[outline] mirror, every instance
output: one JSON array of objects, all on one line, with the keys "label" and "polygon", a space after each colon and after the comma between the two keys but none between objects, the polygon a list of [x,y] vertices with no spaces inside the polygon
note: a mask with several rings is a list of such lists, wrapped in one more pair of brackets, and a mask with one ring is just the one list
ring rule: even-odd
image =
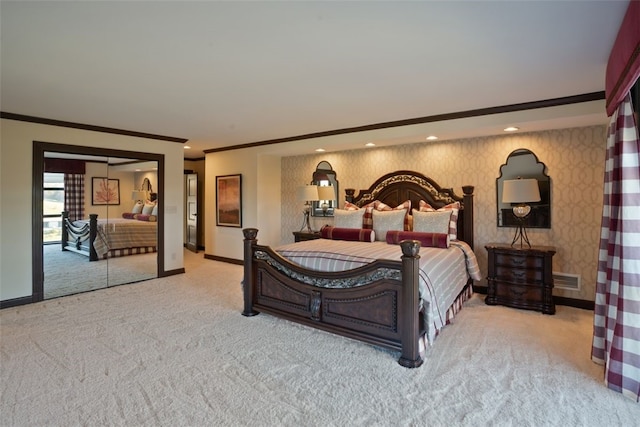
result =
[{"label": "mirror", "polygon": [[71,294],[154,278],[162,271],[162,218],[160,205],[151,231],[145,234],[158,252],[140,247],[125,250],[91,262],[85,243],[81,251],[63,250],[63,242],[61,209],[68,212],[69,219],[86,221],[90,214],[97,214],[99,219],[108,230],[122,228],[119,223],[126,220],[124,213],[131,213],[134,203],[133,194],[142,189],[149,195],[149,200],[157,199],[158,205],[162,204],[164,157],[154,154],[38,142],[34,142],[33,187],[42,190],[33,192],[33,232],[32,247],[33,269],[33,302]]},{"label": "mirror", "polygon": [[538,182],[541,201],[526,203],[531,206],[531,211],[524,221],[524,226],[528,228],[551,228],[550,178],[545,172],[546,167],[544,163],[540,162],[535,154],[529,150],[525,149],[518,149],[510,153],[505,164],[500,167],[500,175],[496,180],[497,202],[497,227],[518,227],[518,222],[512,212],[512,204],[508,203],[502,203],[502,197],[504,181],[521,178],[535,178]]},{"label": "mirror", "polygon": [[329,199],[312,202],[311,215],[316,216],[332,217],[334,214],[334,210],[337,206],[338,196],[338,183],[335,172],[329,162],[325,161],[321,161],[317,166],[312,176],[311,184],[321,186],[319,187],[331,186],[333,190],[333,198]]}]

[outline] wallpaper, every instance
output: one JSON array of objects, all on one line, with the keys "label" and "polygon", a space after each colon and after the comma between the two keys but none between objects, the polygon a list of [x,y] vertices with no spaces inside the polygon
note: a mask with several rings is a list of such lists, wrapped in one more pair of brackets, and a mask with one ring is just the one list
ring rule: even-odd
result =
[{"label": "wallpaper", "polygon": [[[312,173],[320,161],[328,161],[336,172],[341,196],[340,207],[344,205],[344,192],[345,188],[366,189],[382,174],[404,169],[416,171],[431,177],[441,186],[453,188],[458,195],[462,195],[462,185],[475,185],[474,195],[475,239],[474,249],[484,277],[487,273],[487,254],[484,246],[491,242],[512,242],[515,228],[498,228],[496,224],[496,182],[500,169],[511,152],[520,148],[530,149],[547,167],[546,171],[551,179],[551,229],[527,229],[532,245],[556,246],[557,252],[553,259],[553,271],[581,276],[581,287],[579,292],[554,288],[554,295],[594,301],[601,214],[606,138],[606,125],[454,140],[416,143],[390,147],[380,147],[282,158],[281,170],[282,182],[282,243],[293,242],[292,232],[300,230],[303,219],[303,203],[296,200],[296,187],[310,182]],[[312,228],[318,229],[332,218],[312,218]],[[486,279],[479,284],[486,287]]]}]

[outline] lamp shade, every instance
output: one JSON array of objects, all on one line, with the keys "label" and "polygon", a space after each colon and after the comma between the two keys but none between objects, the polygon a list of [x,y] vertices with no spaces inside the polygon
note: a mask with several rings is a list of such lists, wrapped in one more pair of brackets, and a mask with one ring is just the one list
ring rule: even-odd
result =
[{"label": "lamp shade", "polygon": [[541,200],[539,191],[538,182],[536,179],[530,178],[532,179],[523,179],[507,180],[503,182],[502,203],[521,203],[536,202]]},{"label": "lamp shade", "polygon": [[319,186],[317,187],[318,191],[318,199],[321,200],[334,200],[335,198],[334,186]]},{"label": "lamp shade", "polygon": [[306,185],[298,187],[297,192],[297,199],[301,201],[315,201],[319,200],[318,193],[318,187],[315,185]]}]

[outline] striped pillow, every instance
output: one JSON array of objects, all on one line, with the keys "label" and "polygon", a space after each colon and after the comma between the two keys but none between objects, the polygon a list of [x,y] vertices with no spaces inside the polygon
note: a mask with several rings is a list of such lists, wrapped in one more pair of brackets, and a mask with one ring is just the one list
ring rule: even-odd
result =
[{"label": "striped pillow", "polygon": [[420,199],[419,206],[419,212],[432,212],[451,211],[451,215],[449,225],[449,236],[450,240],[457,240],[457,223],[459,211],[461,206],[459,202],[451,203],[442,207],[438,209],[434,209],[431,205],[424,201]]}]

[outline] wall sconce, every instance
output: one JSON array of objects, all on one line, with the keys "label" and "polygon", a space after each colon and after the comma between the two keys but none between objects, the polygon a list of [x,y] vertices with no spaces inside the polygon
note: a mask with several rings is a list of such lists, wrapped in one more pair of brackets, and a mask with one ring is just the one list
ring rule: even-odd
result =
[{"label": "wall sconce", "polygon": [[524,224],[525,220],[531,211],[531,207],[527,203],[532,202],[536,202],[541,200],[538,183],[537,179],[523,179],[519,178],[514,180],[505,180],[503,184],[502,203],[516,203],[512,208],[513,213],[517,220],[518,224],[511,246],[515,245],[516,241],[520,240],[520,247],[523,248],[523,240],[531,248]]}]

